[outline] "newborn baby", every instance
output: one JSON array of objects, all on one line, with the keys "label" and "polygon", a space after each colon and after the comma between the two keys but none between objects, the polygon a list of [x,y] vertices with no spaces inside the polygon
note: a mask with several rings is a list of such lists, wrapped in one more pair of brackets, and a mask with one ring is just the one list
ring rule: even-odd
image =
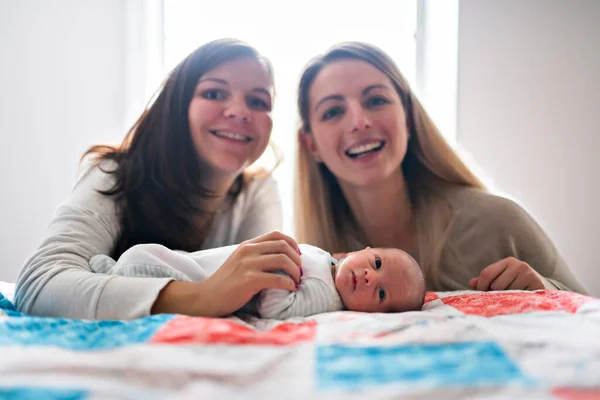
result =
[{"label": "newborn baby", "polygon": [[[282,319],[307,316],[327,312],[345,310],[368,312],[401,312],[421,309],[425,295],[425,285],[423,276],[417,262],[407,253],[399,249],[381,248],[368,248],[348,254],[344,259],[336,260],[328,252],[310,245],[300,244],[303,275],[297,291],[270,289],[263,290],[255,298],[253,307],[261,318]],[[136,245],[126,251],[117,262],[105,255],[94,256],[90,261],[90,268],[97,273],[136,277],[171,277],[178,280],[201,281],[213,274],[239,246],[235,245],[189,253],[171,250],[163,246],[154,244]]]}]

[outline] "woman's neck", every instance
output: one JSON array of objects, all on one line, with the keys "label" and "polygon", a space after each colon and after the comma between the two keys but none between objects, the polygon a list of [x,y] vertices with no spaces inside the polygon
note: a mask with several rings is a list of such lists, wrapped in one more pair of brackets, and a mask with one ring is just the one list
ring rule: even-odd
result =
[{"label": "woman's neck", "polygon": [[227,197],[237,177],[236,175],[226,174],[206,174],[202,174],[201,179],[203,183],[203,187],[212,195],[203,199],[203,210],[210,212],[216,212]]},{"label": "woman's neck", "polygon": [[340,182],[341,187],[350,208],[358,224],[368,241],[367,245],[378,247],[388,247],[401,248],[409,252],[416,250],[416,239],[414,231],[412,218],[413,212],[405,179],[401,171],[387,179],[374,185],[364,186],[351,186]]}]

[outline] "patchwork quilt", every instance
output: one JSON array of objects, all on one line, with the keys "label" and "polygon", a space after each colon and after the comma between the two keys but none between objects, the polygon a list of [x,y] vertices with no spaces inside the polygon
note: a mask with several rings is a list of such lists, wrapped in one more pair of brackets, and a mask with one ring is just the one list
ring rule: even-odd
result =
[{"label": "patchwork quilt", "polygon": [[7,297],[0,295],[0,399],[248,399],[534,399],[600,399],[600,300],[582,295],[557,291],[517,292],[467,292],[429,292],[422,311],[397,314],[370,314],[344,311],[319,315],[309,318],[280,321],[233,317],[225,319],[197,318],[178,315],[158,315],[131,321],[97,321],[39,318],[19,313]]}]

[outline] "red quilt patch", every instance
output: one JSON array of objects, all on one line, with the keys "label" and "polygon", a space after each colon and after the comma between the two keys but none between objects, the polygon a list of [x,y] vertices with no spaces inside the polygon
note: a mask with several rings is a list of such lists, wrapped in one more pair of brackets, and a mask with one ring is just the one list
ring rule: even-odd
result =
[{"label": "red quilt patch", "polygon": [[498,291],[496,292],[483,292],[475,294],[466,294],[454,296],[450,296],[442,298],[442,302],[447,305],[451,306],[466,314],[488,317],[500,315],[513,314],[543,311],[564,311],[572,313],[576,312],[579,307],[585,303],[597,299],[575,293],[560,291],[515,292],[508,292]]},{"label": "red quilt patch", "polygon": [[563,400],[595,400],[600,399],[600,388],[557,388],[552,390],[552,394]]},{"label": "red quilt patch", "polygon": [[424,304],[439,299],[439,296],[434,292],[427,292],[424,300]]},{"label": "red quilt patch", "polygon": [[225,344],[244,345],[248,344],[257,345],[288,345],[301,342],[313,341],[316,333],[316,321],[310,321],[303,323],[283,323],[268,331],[259,331],[231,320],[223,319],[181,316],[177,316],[156,332],[150,343],[193,344]]}]

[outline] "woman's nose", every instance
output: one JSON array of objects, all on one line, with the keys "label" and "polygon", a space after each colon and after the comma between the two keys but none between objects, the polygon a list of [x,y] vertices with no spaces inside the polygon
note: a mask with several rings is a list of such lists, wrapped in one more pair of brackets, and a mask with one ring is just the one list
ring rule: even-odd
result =
[{"label": "woman's nose", "polygon": [[231,120],[242,122],[249,122],[251,118],[251,114],[244,100],[238,99],[232,99],[227,105],[224,111],[224,115],[226,119]]},{"label": "woman's nose", "polygon": [[351,132],[354,133],[363,131],[370,128],[371,124],[362,106],[363,105],[353,105],[349,107],[349,111],[351,124]]}]

